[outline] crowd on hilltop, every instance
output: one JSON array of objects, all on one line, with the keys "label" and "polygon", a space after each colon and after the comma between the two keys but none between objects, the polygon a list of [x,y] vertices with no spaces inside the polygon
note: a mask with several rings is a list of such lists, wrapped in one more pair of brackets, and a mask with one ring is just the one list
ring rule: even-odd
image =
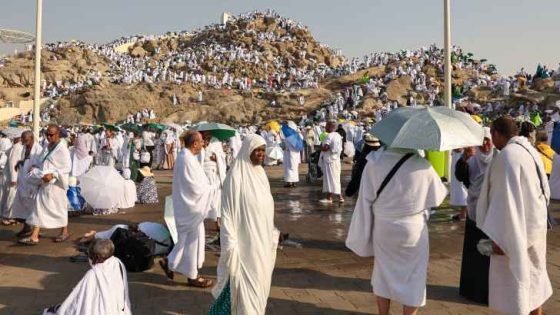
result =
[{"label": "crowd on hilltop", "polygon": [[[71,47],[77,47],[93,51],[109,59],[109,70],[103,74],[98,71],[91,71],[85,74],[83,79],[69,81],[43,82],[43,95],[50,97],[57,97],[99,84],[103,78],[113,83],[124,84],[171,82],[179,84],[190,84],[194,87],[217,88],[226,88],[249,90],[256,87],[271,90],[289,90],[318,87],[318,81],[326,76],[332,70],[323,64],[318,64],[313,60],[314,64],[304,67],[298,67],[292,59],[274,55],[271,60],[265,58],[260,48],[266,43],[297,41],[295,30],[307,28],[296,21],[282,17],[273,10],[262,12],[254,11],[230,18],[228,23],[232,24],[241,20],[250,22],[263,18],[275,18],[278,28],[285,30],[283,36],[273,32],[260,32],[253,29],[242,30],[242,36],[253,38],[253,44],[249,47],[242,43],[224,42],[214,33],[227,31],[227,25],[215,24],[190,32],[185,31],[157,36],[142,36],[138,35],[122,38],[103,45],[85,43],[77,41],[46,44],[45,48],[51,51]],[[189,36],[197,40],[195,45],[179,41],[178,49],[162,53],[161,47],[154,47],[154,50],[143,56],[131,56],[130,54],[117,52],[115,48],[128,43],[144,43],[151,40],[158,41],[173,37]],[[234,63],[244,63],[249,68],[260,68],[265,75],[256,76],[248,71],[233,73],[232,67]],[[306,51],[299,51],[300,59],[306,59]],[[302,42],[303,50],[307,47],[307,42]],[[53,61],[58,57],[52,55]]]}]

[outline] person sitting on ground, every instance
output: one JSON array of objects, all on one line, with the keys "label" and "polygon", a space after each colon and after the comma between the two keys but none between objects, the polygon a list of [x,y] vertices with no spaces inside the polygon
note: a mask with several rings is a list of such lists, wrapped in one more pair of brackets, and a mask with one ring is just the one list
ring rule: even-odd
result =
[{"label": "person sitting on ground", "polygon": [[165,255],[169,253],[173,244],[169,230],[162,224],[154,222],[142,222],[140,223],[131,223],[127,225],[123,224],[115,225],[109,229],[104,231],[96,231],[92,230],[84,234],[84,236],[77,241],[82,244],[88,243],[94,240],[103,239],[108,240],[118,228],[126,229],[135,232],[139,231],[147,235],[151,239],[157,242],[155,246],[154,255]]},{"label": "person sitting on ground", "polygon": [[53,314],[82,314],[86,315],[103,314],[131,314],[131,307],[128,290],[127,275],[125,267],[119,259],[113,256],[114,250],[114,246],[111,240],[95,240],[90,246],[88,250],[88,256],[91,268],[85,275],[62,304],[48,308],[43,313],[44,315]]},{"label": "person sitting on ground", "polygon": [[137,187],[137,202],[141,204],[149,204],[158,203],[158,196],[155,178],[153,173],[151,171],[150,167],[144,165],[139,171],[139,179]]},{"label": "person sitting on ground", "polygon": [[136,185],[132,179],[131,181],[131,169],[127,168],[123,170],[122,175],[125,180],[124,183],[124,193],[118,205],[118,208],[123,209],[134,207],[137,200],[137,196]]}]

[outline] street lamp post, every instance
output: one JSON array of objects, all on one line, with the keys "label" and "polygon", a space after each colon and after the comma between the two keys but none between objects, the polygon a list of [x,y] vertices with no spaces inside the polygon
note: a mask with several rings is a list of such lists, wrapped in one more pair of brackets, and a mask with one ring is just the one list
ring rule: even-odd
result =
[{"label": "street lamp post", "polygon": [[[451,78],[452,71],[451,58],[451,27],[450,0],[444,0],[444,100],[445,104],[448,108],[452,108],[452,101]],[[451,173],[451,151],[448,151],[446,155],[446,166],[445,171],[448,182],[450,182],[452,174]]]},{"label": "street lamp post", "polygon": [[39,135],[40,123],[40,111],[41,93],[40,89],[41,75],[41,44],[42,22],[42,0],[37,0],[36,25],[35,48],[35,74],[34,91],[33,114],[33,132],[38,140]]}]

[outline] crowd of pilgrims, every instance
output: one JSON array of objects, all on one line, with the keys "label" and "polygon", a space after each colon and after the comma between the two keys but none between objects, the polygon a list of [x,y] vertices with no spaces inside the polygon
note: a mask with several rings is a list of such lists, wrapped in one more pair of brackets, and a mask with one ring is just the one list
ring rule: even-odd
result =
[{"label": "crowd of pilgrims", "polygon": [[[387,66],[388,70],[380,74],[368,74],[360,85],[360,89],[352,87],[355,91],[351,96],[351,106],[357,106],[359,102],[358,98],[368,93],[382,102],[384,108],[379,115],[385,113],[386,109],[397,106],[396,100],[388,100],[386,85],[392,81],[404,76],[411,77],[412,90],[407,97],[407,104],[412,105],[420,102],[424,105],[441,105],[441,88],[435,78],[427,75],[425,67],[429,65],[434,67],[438,73],[443,73],[443,50],[433,45],[415,50],[403,50],[395,53],[379,52],[372,52],[360,58],[353,58],[336,67],[331,67],[321,64],[300,68],[288,59],[277,56],[271,61],[267,61],[257,47],[266,42],[294,41],[293,30],[307,28],[298,22],[282,17],[272,10],[262,12],[251,12],[230,18],[231,24],[238,20],[253,21],[259,18],[271,17],[276,19],[280,28],[284,29],[288,32],[282,36],[269,32],[257,32],[253,30],[243,30],[247,36],[256,38],[256,44],[248,48],[238,44],[222,44],[211,36],[196,45],[187,47],[180,46],[175,50],[167,52],[156,59],[149,56],[134,57],[129,54],[116,52],[116,48],[127,43],[145,42],[152,40],[159,40],[172,36],[199,36],[221,30],[227,27],[221,24],[215,24],[190,32],[185,31],[158,36],[153,35],[124,37],[106,44],[89,44],[77,41],[46,44],[45,48],[52,51],[69,47],[78,47],[91,50],[109,59],[109,70],[105,73],[92,70],[84,75],[84,79],[51,81],[42,80],[42,90],[45,96],[54,98],[99,84],[103,80],[126,85],[140,83],[173,82],[179,84],[189,84],[197,88],[229,88],[243,90],[258,88],[277,91],[295,91],[301,88],[317,88],[320,81],[326,78],[346,75],[374,67]],[[558,70],[551,70],[544,66],[539,65],[536,74],[532,75],[521,69],[516,75],[508,77],[497,77],[495,67],[483,61],[475,60],[471,53],[467,53],[458,47],[453,47],[452,59],[455,69],[471,72],[470,78],[464,81],[463,86],[454,86],[454,93],[458,97],[463,97],[471,88],[482,87],[489,88],[506,96],[524,86],[530,85],[533,78],[549,78],[559,74]],[[233,61],[241,61],[256,67],[262,67],[267,75],[263,77],[252,77],[248,74],[234,74],[229,68]],[[201,67],[205,62],[213,60],[213,68],[208,72]],[[560,82],[555,86],[560,90]],[[160,55],[156,46],[156,55]],[[299,54],[306,54],[303,49]],[[51,58],[58,58],[54,54]]]},{"label": "crowd of pilgrims", "polygon": [[[68,214],[88,208],[74,209],[68,194],[78,184],[76,178],[86,173],[95,165],[115,166],[125,179],[126,189],[121,201],[111,209],[87,209],[95,215],[111,214],[139,203],[155,203],[159,201],[153,169],[173,170],[172,199],[178,239],[172,240],[168,228],[156,222],[143,222],[136,226],[118,225],[106,231],[90,231],[80,241],[90,245],[87,254],[96,273],[121,274],[122,262],[114,257],[115,245],[109,241],[119,228],[139,231],[159,241],[159,264],[171,280],[176,272],[186,275],[188,286],[213,287],[215,299],[209,314],[223,314],[233,310],[246,314],[264,314],[278,244],[283,238],[273,223],[274,204],[264,167],[283,164],[285,187],[294,188],[300,181],[299,163],[308,163],[311,183],[320,178],[324,198],[317,201],[322,204],[345,203],[345,197],[358,198],[345,244],[359,256],[376,256],[372,282],[380,314],[388,314],[391,300],[401,303],[406,314],[413,314],[426,302],[426,274],[429,256],[427,226],[431,209],[440,205],[448,194],[448,190],[421,151],[387,149],[375,136],[367,132],[374,122],[371,118],[341,121],[303,117],[297,124],[288,120],[287,126],[296,131],[304,146],[299,148],[285,138],[282,132],[268,124],[239,126],[234,137],[221,142],[210,133],[171,127],[163,131],[147,128],[139,132],[127,132],[111,127],[100,128],[47,126],[37,140],[29,130],[0,139],[0,159],[2,167],[2,225],[25,223],[17,235],[21,244],[38,245],[41,229],[61,228],[57,243],[68,239]],[[539,122],[534,119],[535,108],[521,105],[510,110],[496,112],[490,129],[486,127],[483,145],[453,151],[449,190],[451,204],[460,210],[453,220],[465,220],[465,239],[461,272],[460,295],[506,313],[523,314],[539,309],[552,292],[546,269],[546,209],[549,198],[560,198],[560,156],[551,148],[551,138],[560,116],[557,110],[536,113],[544,118]],[[203,264],[206,239],[204,220],[214,221],[221,234],[211,242],[221,247],[217,284],[198,273]],[[127,291],[126,276],[120,276],[96,290],[107,290],[125,299],[97,296],[94,304],[101,309],[108,303],[115,303],[130,313],[129,295],[119,295],[117,291]],[[60,310],[81,308],[89,293],[82,292],[91,278],[88,273],[64,303],[48,310],[52,313],[70,314]],[[343,159],[353,161],[352,179],[344,191],[340,185]],[[383,191],[378,188],[390,169],[404,160]],[[538,191],[519,186],[515,179],[520,176],[536,184]],[[485,110],[457,103],[461,110],[482,115]],[[489,189],[489,182],[509,182],[498,191]],[[528,251],[519,244],[525,237],[533,244]],[[510,229],[528,224],[526,234]],[[511,163],[524,165],[520,170],[508,168]],[[516,212],[525,212],[525,221],[520,222]],[[406,244],[410,237],[416,239],[414,247]],[[501,259],[504,252],[514,263]],[[528,277],[529,270],[541,270]],[[252,271],[248,275],[240,265]]]}]

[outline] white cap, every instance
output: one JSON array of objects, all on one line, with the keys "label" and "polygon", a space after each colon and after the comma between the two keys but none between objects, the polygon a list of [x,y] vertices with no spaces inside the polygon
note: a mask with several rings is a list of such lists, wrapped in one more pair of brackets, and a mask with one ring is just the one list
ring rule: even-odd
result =
[{"label": "white cap", "polygon": [[71,177],[69,177],[69,181],[68,184],[70,187],[74,187],[77,186],[77,178],[73,176]]}]

